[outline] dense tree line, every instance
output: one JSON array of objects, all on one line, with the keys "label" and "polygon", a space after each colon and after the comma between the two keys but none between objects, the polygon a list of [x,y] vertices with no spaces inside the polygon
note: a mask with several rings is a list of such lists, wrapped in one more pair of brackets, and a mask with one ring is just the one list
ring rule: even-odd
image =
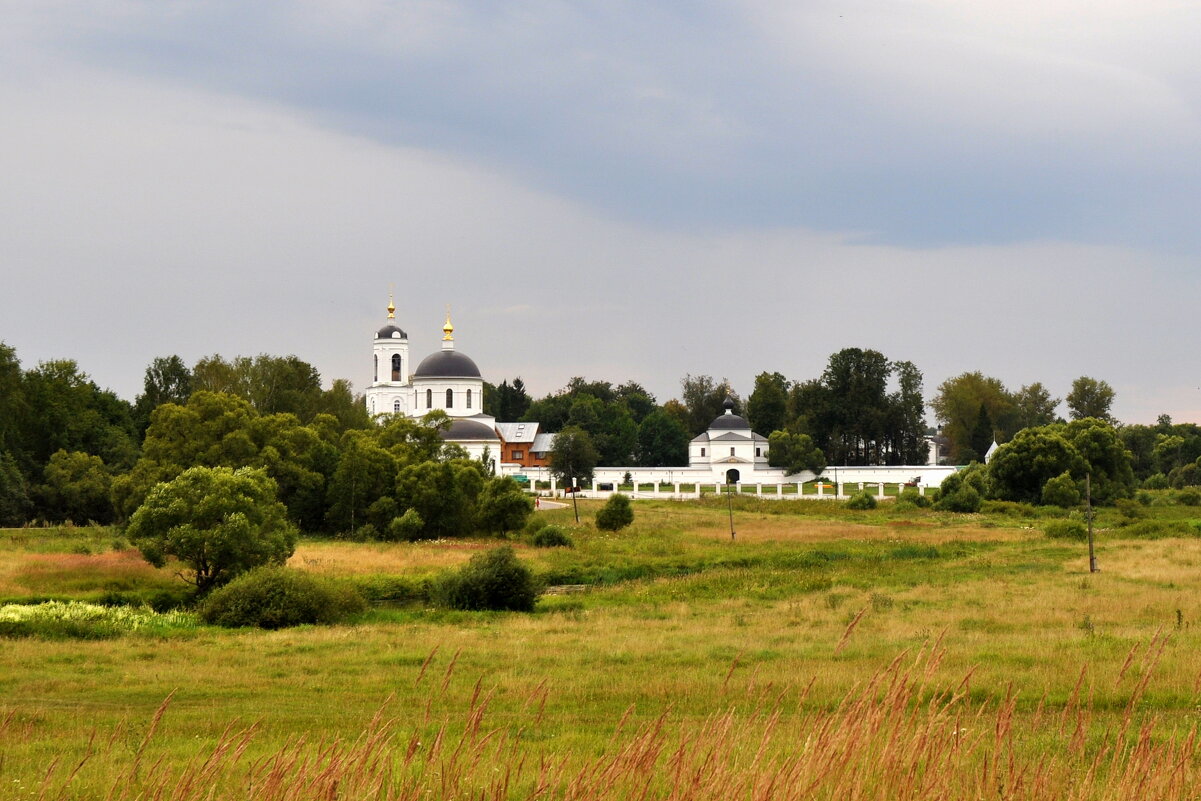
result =
[{"label": "dense tree line", "polygon": [[[955,464],[965,464],[982,459],[993,442],[1005,443],[1021,430],[1064,421],[1055,414],[1061,399],[1053,397],[1043,384],[1036,382],[1011,392],[997,379],[973,370],[943,381],[931,405],[942,432],[949,444],[948,462]],[[1089,418],[1114,423],[1110,410],[1115,394],[1109,383],[1083,375],[1073,382],[1071,390],[1065,398],[1072,421]]]},{"label": "dense tree line", "polygon": [[132,405],[94,384],[72,361],[53,361],[23,371],[13,349],[0,344],[0,524],[18,525],[30,520],[118,523],[130,519],[154,490],[194,468],[256,470],[272,486],[292,525],[305,532],[388,539],[454,536],[479,530],[506,531],[522,524],[531,504],[513,481],[492,476],[489,467],[444,442],[439,432],[449,421],[440,413],[419,421],[395,416],[375,426],[346,381],[335,381],[323,391],[317,370],[294,356],[225,359],[210,355],[189,369],[177,356],[155,359],[145,372],[144,389]]},{"label": "dense tree line", "polygon": [[[774,436],[776,432],[807,436],[812,444],[790,443],[792,453],[816,448],[829,463],[855,465],[925,463],[927,451],[921,372],[909,361],[891,361],[878,351],[848,347],[831,355],[820,378],[794,383],[779,373],[760,373],[747,403],[747,417],[753,429]],[[811,454],[814,467],[819,464],[818,454]]]}]

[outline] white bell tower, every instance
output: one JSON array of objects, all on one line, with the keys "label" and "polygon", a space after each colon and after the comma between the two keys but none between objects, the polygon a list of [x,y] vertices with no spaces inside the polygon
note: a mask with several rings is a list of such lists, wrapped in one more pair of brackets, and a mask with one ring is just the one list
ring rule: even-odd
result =
[{"label": "white bell tower", "polygon": [[373,416],[379,414],[408,414],[409,388],[408,373],[411,368],[407,334],[395,324],[395,306],[390,293],[388,308],[388,323],[376,333],[373,346],[373,374],[371,384],[365,393],[368,413]]}]

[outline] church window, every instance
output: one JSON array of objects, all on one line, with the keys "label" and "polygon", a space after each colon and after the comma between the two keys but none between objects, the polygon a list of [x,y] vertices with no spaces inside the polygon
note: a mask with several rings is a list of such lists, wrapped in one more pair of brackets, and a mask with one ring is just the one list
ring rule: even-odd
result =
[{"label": "church window", "polygon": [[735,449],[736,448],[732,447],[730,449],[730,455],[731,457],[735,456]]},{"label": "church window", "polygon": [[393,354],[391,361],[391,381],[401,381],[401,356],[398,354]]},{"label": "church window", "polygon": [[379,375],[378,368],[378,353],[374,357],[374,364],[373,381],[377,383],[379,379],[378,376]]},{"label": "church window", "polygon": [[755,452],[755,456],[757,457],[761,457],[761,448],[756,447]]},{"label": "church window", "polygon": [[453,391],[450,389],[446,389],[446,401],[445,408],[449,409],[453,407]]},{"label": "church window", "polygon": [[472,390],[468,389],[466,392],[466,409],[472,409]]},{"label": "church window", "polygon": [[706,450],[703,446],[700,450],[700,456],[702,457],[706,456]]},{"label": "church window", "polygon": [[399,400],[395,400],[393,406],[393,412],[398,414],[401,410],[401,404]]},{"label": "church window", "polygon": [[427,409],[432,408],[432,389],[427,389],[426,396],[426,405]]}]

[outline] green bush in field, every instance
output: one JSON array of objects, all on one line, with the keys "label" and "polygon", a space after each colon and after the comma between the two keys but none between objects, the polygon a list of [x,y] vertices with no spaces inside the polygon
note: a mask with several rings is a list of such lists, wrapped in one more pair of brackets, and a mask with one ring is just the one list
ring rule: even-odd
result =
[{"label": "green bush in field", "polygon": [[571,539],[560,527],[552,525],[545,525],[537,531],[531,539],[531,543],[537,547],[574,547],[574,543]]},{"label": "green bush in field", "polygon": [[1065,471],[1059,475],[1048,479],[1042,489],[1041,498],[1044,505],[1056,506],[1067,509],[1073,508],[1079,505],[1081,500],[1081,495],[1075,481],[1069,472]]},{"label": "green bush in field", "polygon": [[549,525],[545,518],[539,514],[535,514],[530,517],[525,526],[524,530],[527,535],[532,535]]},{"label": "green bush in field", "polygon": [[1053,520],[1044,525],[1044,535],[1051,539],[1063,539],[1079,541],[1087,540],[1087,529],[1084,524],[1077,520]]},{"label": "green bush in field", "polygon": [[1161,490],[1169,488],[1168,477],[1162,472],[1153,474],[1144,480],[1142,485],[1144,489],[1153,490]]},{"label": "green bush in field", "polygon": [[1126,521],[1137,520],[1146,516],[1145,506],[1135,499],[1118,499],[1115,503],[1115,507],[1121,516]]},{"label": "green bush in field", "polygon": [[871,510],[877,507],[877,499],[867,491],[863,490],[853,495],[847,502],[846,507],[853,510]]},{"label": "green bush in field", "polygon": [[994,515],[1000,515],[1010,517],[1037,517],[1039,513],[1036,508],[1026,503],[1010,501],[986,500],[981,503],[980,510],[983,514]]},{"label": "green bush in field", "polygon": [[1194,489],[1186,489],[1176,493],[1175,498],[1176,502],[1181,505],[1194,507],[1201,505],[1201,492]]},{"label": "green bush in field", "polygon": [[634,519],[634,514],[628,496],[620,493],[614,493],[596,515],[596,525],[599,530],[616,531],[631,525]]},{"label": "green bush in field", "polygon": [[392,541],[414,541],[421,538],[424,527],[424,522],[417,510],[410,508],[403,515],[393,518],[388,527],[388,538]]},{"label": "green bush in field", "polygon": [[366,610],[366,604],[361,595],[352,587],[285,567],[264,567],[248,572],[213,592],[200,607],[200,617],[204,622],[227,627],[244,627],[253,626],[266,629],[276,629],[305,624],[326,624],[339,622]]},{"label": "green bush in field", "polygon": [[926,495],[921,494],[916,487],[906,487],[898,497],[898,502],[905,502],[919,508],[928,508],[931,504],[931,499]]},{"label": "green bush in field", "polygon": [[940,493],[939,500],[935,503],[935,508],[944,511],[963,513],[977,513],[981,507],[982,499],[978,490],[970,484],[964,483],[952,492],[948,493]]},{"label": "green bush in field", "polygon": [[435,605],[453,609],[532,611],[541,592],[541,587],[531,571],[519,561],[511,547],[504,546],[474,556],[467,565],[457,571],[445,573],[434,582],[431,588],[431,599]]}]

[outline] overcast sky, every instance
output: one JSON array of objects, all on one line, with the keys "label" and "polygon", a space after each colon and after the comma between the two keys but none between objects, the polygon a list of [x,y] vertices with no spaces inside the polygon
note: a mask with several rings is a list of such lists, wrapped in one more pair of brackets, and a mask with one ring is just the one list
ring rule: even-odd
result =
[{"label": "overcast sky", "polygon": [[854,345],[917,363],[930,396],[945,378],[977,369],[1015,388],[1040,380],[1061,398],[1080,374],[1107,380],[1118,392],[1114,412],[1125,422],[1153,422],[1158,413],[1201,423],[1201,5],[1171,0],[762,0],[758,2],[459,2],[159,0],[0,0],[0,335],[29,367],[49,358],[73,358],[99,383],[132,400],[152,357],[293,353],[362,390],[370,376],[372,331],[382,323],[390,285],[415,357],[436,349],[446,304],[453,306],[457,343],[493,382],[520,375],[538,396],[563,386],[572,375],[642,383],[666,401],[686,373],[728,377],[745,396],[763,370],[802,380],[819,376],[831,352]]}]

